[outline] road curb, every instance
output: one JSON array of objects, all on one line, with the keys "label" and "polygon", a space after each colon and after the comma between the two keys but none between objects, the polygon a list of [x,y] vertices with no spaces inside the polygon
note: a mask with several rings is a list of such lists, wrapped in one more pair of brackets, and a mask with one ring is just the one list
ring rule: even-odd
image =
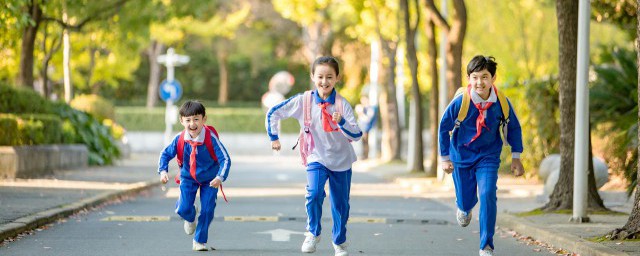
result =
[{"label": "road curb", "polygon": [[21,233],[53,222],[57,220],[74,214],[81,211],[83,209],[96,206],[108,201],[128,195],[135,194],[160,184],[160,181],[148,181],[146,182],[142,182],[127,189],[112,191],[108,191],[95,196],[55,208],[42,211],[28,216],[22,217],[6,224],[0,225],[0,242],[8,238],[16,236]]},{"label": "road curb", "polygon": [[507,213],[500,213],[497,219],[497,223],[499,226],[514,230],[519,233],[550,244],[556,247],[562,248],[575,253],[585,256],[627,256],[629,254],[615,250],[609,247],[593,242],[584,239],[578,236],[573,235],[554,230],[552,227],[548,228],[544,228],[530,221],[525,218],[517,217]]}]

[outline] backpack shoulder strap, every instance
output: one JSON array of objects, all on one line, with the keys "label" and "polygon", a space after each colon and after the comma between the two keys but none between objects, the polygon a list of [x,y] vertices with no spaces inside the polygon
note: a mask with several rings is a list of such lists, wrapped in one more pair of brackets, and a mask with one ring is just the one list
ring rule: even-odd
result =
[{"label": "backpack shoulder strap", "polygon": [[465,87],[460,87],[456,92],[454,98],[461,94],[462,94],[462,104],[460,109],[458,113],[457,119],[455,124],[454,129],[460,126],[461,123],[466,117],[467,116],[470,103],[470,96],[468,92]]},{"label": "backpack shoulder strap", "polygon": [[218,159],[215,153],[212,143],[212,137],[211,133],[214,133],[216,137],[219,137],[217,132],[213,126],[211,126],[205,125],[204,128],[206,133],[205,134],[205,138],[204,143],[212,159],[217,163]]},{"label": "backpack shoulder strap", "polygon": [[500,104],[501,106],[502,112],[505,122],[506,124],[507,122],[508,124],[510,107],[506,97],[502,92],[497,90],[497,88],[494,90],[497,92],[497,96]]},{"label": "backpack shoulder strap", "polygon": [[312,97],[312,92],[311,90],[307,90],[303,95],[303,116],[304,126],[308,128],[311,124],[311,113]]},{"label": "backpack shoulder strap", "polygon": [[183,163],[184,144],[185,143],[184,138],[184,129],[180,134],[178,139],[177,148],[177,163],[179,167],[182,167]]}]

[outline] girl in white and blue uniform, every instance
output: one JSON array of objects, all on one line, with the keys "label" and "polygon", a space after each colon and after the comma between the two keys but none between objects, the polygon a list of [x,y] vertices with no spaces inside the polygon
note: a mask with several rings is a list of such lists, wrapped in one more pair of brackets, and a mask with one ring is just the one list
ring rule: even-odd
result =
[{"label": "girl in white and blue uniform", "polygon": [[[336,256],[348,255],[345,248],[346,234],[346,227],[350,208],[349,201],[352,171],[351,166],[357,159],[356,154],[350,142],[359,140],[363,134],[357,124],[352,108],[346,100],[340,100],[342,112],[335,106],[337,94],[334,88],[339,79],[339,64],[333,57],[319,57],[313,64],[311,68],[311,79],[316,88],[311,94],[311,119],[310,130],[315,146],[307,158],[307,192],[306,196],[307,226],[308,233],[301,250],[308,253],[314,252],[316,245],[320,240],[321,228],[322,204],[326,195],[324,190],[325,184],[329,180],[331,207],[334,224],[333,229],[333,244]],[[297,119],[304,128],[303,94],[298,94],[271,108],[268,112],[266,118],[266,126],[267,132],[272,142],[272,149],[277,150],[281,148],[278,135],[279,127],[279,121],[291,117]]]},{"label": "girl in white and blue uniform", "polygon": [[[455,188],[457,209],[457,222],[464,227],[470,223],[472,208],[480,201],[479,217],[480,231],[480,255],[493,255],[494,244],[493,239],[495,228],[497,209],[497,187],[498,171],[503,143],[500,133],[501,123],[504,119],[500,102],[497,97],[497,89],[493,86],[497,64],[492,57],[477,55],[468,63],[467,70],[469,85],[464,89],[470,96],[470,102],[467,115],[458,128],[453,129],[462,105],[463,95],[456,97],[448,106],[440,122],[439,135],[440,154],[442,158],[442,167],[446,173],[452,173]],[[507,141],[511,147],[512,158],[511,169],[517,177],[525,173],[519,156],[523,150],[521,126],[510,103],[507,127]]]}]

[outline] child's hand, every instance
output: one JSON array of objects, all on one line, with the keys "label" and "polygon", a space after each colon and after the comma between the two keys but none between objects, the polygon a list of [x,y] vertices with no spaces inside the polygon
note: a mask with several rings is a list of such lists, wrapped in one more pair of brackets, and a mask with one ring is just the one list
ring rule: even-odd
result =
[{"label": "child's hand", "polygon": [[334,122],[338,123],[340,122],[342,118],[340,113],[338,112],[334,112],[332,116],[332,118]]},{"label": "child's hand", "polygon": [[513,158],[512,161],[511,165],[511,169],[515,176],[518,177],[523,175],[524,173],[524,168],[519,158]]},{"label": "child's hand", "polygon": [[222,181],[217,177],[213,179],[210,183],[210,187],[217,188],[221,185]]},{"label": "child's hand", "polygon": [[163,184],[166,184],[167,183],[169,179],[168,175],[166,171],[162,171],[160,174],[160,179]]},{"label": "child's hand", "polygon": [[280,140],[276,140],[271,142],[271,146],[273,150],[278,151],[281,149],[281,145],[279,141]]},{"label": "child's hand", "polygon": [[443,161],[442,164],[443,171],[447,173],[447,174],[451,174],[453,172],[454,168],[453,163],[450,161]]}]

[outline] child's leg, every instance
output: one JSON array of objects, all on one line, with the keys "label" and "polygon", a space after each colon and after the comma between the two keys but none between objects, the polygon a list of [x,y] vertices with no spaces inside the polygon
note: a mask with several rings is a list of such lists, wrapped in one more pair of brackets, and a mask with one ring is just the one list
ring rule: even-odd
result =
[{"label": "child's leg", "polygon": [[184,219],[189,222],[195,221],[196,209],[195,211],[194,202],[198,187],[198,184],[192,181],[184,179],[180,183],[180,196],[176,203],[176,207],[175,212]]},{"label": "child's leg", "polygon": [[218,189],[208,186],[208,182],[207,184],[203,184],[200,188],[200,192],[201,210],[196,229],[194,237],[194,240],[200,243],[206,243],[208,239],[208,230],[211,223],[214,217],[214,212],[216,204]]},{"label": "child's leg", "polygon": [[307,222],[307,230],[315,236],[319,236],[321,233],[321,227],[322,207],[323,201],[326,195],[324,188],[328,175],[326,168],[307,169],[307,177],[308,183],[306,189],[307,189],[306,200],[306,208],[308,217]]},{"label": "child's leg", "polygon": [[477,196],[476,190],[477,184],[476,176],[472,168],[459,168],[454,166],[454,170],[452,174],[453,179],[455,188],[457,208],[467,213],[471,211],[478,201]]},{"label": "child's leg", "polygon": [[346,240],[346,226],[349,216],[350,205],[349,204],[352,171],[350,168],[348,171],[340,172],[329,171],[329,182],[331,206],[332,211],[333,223],[334,223],[332,232],[333,236],[333,243],[337,245],[343,244]]},{"label": "child's leg", "polygon": [[478,187],[480,202],[479,216],[480,228],[480,248],[481,250],[487,245],[494,249],[493,238],[495,231],[497,208],[497,198],[496,194],[497,190],[497,182],[498,176],[497,171],[498,167],[478,167],[476,170],[476,175],[478,183]]}]

